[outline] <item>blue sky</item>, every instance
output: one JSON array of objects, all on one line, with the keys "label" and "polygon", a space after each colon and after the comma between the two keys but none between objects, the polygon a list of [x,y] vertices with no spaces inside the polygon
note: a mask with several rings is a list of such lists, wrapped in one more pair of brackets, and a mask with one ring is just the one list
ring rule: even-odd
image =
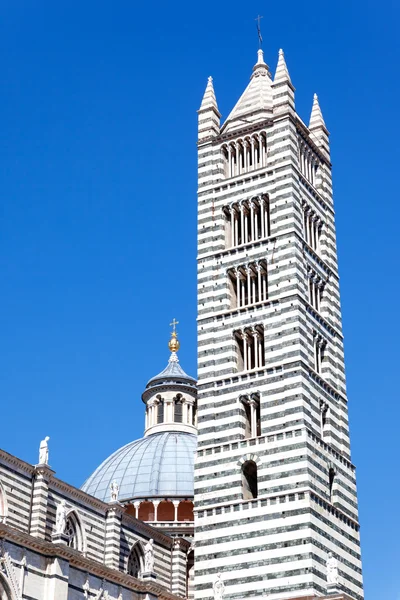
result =
[{"label": "blue sky", "polygon": [[78,486],[114,449],[142,435],[144,418],[141,394],[148,379],[166,365],[169,324],[174,316],[180,321],[181,363],[189,374],[196,374],[196,116],[208,75],[213,75],[220,110],[225,117],[247,84],[257,54],[256,15],[261,15],[266,60],[274,72],[279,48],[283,47],[296,93],[296,110],[308,120],[314,91],[318,93],[331,136],[353,457],[357,467],[366,599],[393,598],[397,592],[400,526],[396,509],[399,497],[398,402],[398,230],[399,216],[397,183],[399,126],[398,39],[399,6],[394,2],[275,3],[257,2],[147,3],[14,0],[0,5],[1,100],[0,169],[1,195],[0,230],[1,291],[0,386],[2,431],[0,447],[30,462],[36,462],[39,440],[50,434],[50,461],[58,476]]}]

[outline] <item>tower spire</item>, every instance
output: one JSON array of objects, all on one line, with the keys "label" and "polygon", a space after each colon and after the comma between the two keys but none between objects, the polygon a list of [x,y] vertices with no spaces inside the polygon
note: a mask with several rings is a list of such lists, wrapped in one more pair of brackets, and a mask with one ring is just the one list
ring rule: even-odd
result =
[{"label": "tower spire", "polygon": [[310,130],[316,129],[322,127],[326,128],[325,122],[322,113],[319,103],[318,97],[315,92],[313,99],[313,104],[310,118],[309,127]]},{"label": "tower spire", "polygon": [[291,82],[290,76],[288,70],[283,50],[281,48],[279,51],[278,61],[274,79],[274,84],[285,82]]},{"label": "tower spire", "polygon": [[291,81],[288,69],[286,63],[283,50],[281,48],[279,51],[278,61],[274,79],[272,86],[273,92],[274,115],[286,113],[291,110],[293,113],[295,108],[294,93],[295,89]]},{"label": "tower spire", "polygon": [[329,159],[330,155],[329,133],[326,126],[319,103],[317,94],[314,94],[313,103],[310,119],[309,125],[310,135],[313,140],[327,156]]},{"label": "tower spire", "polygon": [[206,88],[200,107],[199,112],[205,110],[212,109],[219,113],[215,92],[213,82],[213,77],[209,75]]},{"label": "tower spire", "polygon": [[213,84],[213,78],[209,76],[205,92],[203,96],[200,108],[198,111],[198,140],[202,142],[219,134],[220,130],[220,119],[221,115],[219,111]]},{"label": "tower spire", "polygon": [[257,61],[254,66],[250,81],[245,90],[226,120],[221,130],[221,133],[229,133],[254,123],[264,121],[271,117],[273,109],[272,94],[272,83],[269,68],[264,59],[263,49],[259,48],[257,54]]}]

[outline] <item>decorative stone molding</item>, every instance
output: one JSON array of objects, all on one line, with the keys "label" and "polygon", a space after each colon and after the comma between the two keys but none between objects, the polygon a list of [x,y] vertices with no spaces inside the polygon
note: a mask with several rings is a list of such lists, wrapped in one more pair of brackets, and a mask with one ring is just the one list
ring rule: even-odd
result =
[{"label": "decorative stone molding", "polygon": [[0,572],[2,571],[11,589],[14,596],[15,600],[22,600],[22,595],[13,564],[12,563],[10,556],[8,552],[5,548],[4,540],[0,540]]}]

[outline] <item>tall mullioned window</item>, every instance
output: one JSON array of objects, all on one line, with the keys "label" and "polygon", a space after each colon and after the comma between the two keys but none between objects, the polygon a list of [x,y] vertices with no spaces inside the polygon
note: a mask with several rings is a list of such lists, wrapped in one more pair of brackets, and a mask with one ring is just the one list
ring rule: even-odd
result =
[{"label": "tall mullioned window", "polygon": [[324,223],[318,214],[303,200],[302,206],[303,210],[303,232],[304,238],[307,243],[313,250],[319,254],[321,249],[321,236]]},{"label": "tall mullioned window", "polygon": [[226,221],[226,246],[229,248],[257,241],[265,238],[271,235],[270,220],[270,207],[268,194],[261,194],[250,199],[232,203],[228,206],[224,206],[224,213]]},{"label": "tall mullioned window", "polygon": [[265,167],[267,163],[267,136],[265,132],[260,132],[225,143],[221,149],[224,162],[225,177],[230,178]]},{"label": "tall mullioned window", "polygon": [[238,350],[238,371],[257,369],[265,366],[264,337],[264,329],[262,325],[258,325],[254,327],[234,331],[234,334]]},{"label": "tall mullioned window", "polygon": [[317,373],[321,373],[322,361],[323,363],[327,342],[318,332],[314,331],[313,341],[314,349],[314,368]]},{"label": "tall mullioned window", "polygon": [[261,416],[260,397],[259,393],[256,393],[248,395],[244,395],[239,398],[243,406],[244,413],[245,419],[245,438],[251,438],[256,437],[261,435]]},{"label": "tall mullioned window", "polygon": [[321,307],[321,303],[324,289],[326,283],[316,272],[309,268],[307,275],[308,279],[308,293],[310,305],[318,311],[320,311]]},{"label": "tall mullioned window", "polygon": [[267,265],[265,261],[258,261],[252,263],[231,269],[228,272],[231,286],[232,308],[239,308],[268,300],[268,284]]},{"label": "tall mullioned window", "polygon": [[301,138],[299,138],[299,164],[300,170],[304,177],[314,186],[316,186],[317,174],[319,167],[319,162],[318,158],[307,143]]}]

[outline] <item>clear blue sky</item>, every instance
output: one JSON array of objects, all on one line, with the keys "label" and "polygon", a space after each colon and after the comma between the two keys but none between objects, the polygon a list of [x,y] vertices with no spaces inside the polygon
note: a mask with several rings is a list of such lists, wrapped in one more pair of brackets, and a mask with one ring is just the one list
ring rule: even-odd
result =
[{"label": "clear blue sky", "polygon": [[220,109],[225,117],[247,84],[256,57],[257,41],[254,17],[261,13],[266,61],[274,71],[279,47],[283,47],[296,92],[296,106],[301,116],[308,120],[313,96],[316,91],[331,135],[353,456],[357,465],[366,599],[398,598],[399,528],[398,372],[399,214],[398,199],[399,87],[398,2],[338,1],[326,3],[270,2],[132,2],[7,0],[0,6],[0,179],[1,343],[0,349],[1,447],[30,462],[36,462],[39,440],[50,434],[50,461],[58,476],[78,486],[110,452],[142,435],[144,420],[141,394],[148,379],[167,364],[169,323],[174,316],[180,321],[181,363],[189,374],[196,374],[196,116],[208,75],[213,75]]}]

